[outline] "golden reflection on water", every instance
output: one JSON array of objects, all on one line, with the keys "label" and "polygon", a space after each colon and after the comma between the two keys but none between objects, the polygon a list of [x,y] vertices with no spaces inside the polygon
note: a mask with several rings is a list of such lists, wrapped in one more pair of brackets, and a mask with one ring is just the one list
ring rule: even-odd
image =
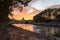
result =
[{"label": "golden reflection on water", "polygon": [[12,24],[15,26],[19,28],[21,28],[25,30],[34,32],[39,33],[43,33],[48,35],[52,35],[58,32],[59,32],[60,28],[56,27],[44,26],[33,25],[27,24]]},{"label": "golden reflection on water", "polygon": [[12,24],[15,26],[21,28],[25,30],[32,31],[34,31],[33,25],[27,24]]}]

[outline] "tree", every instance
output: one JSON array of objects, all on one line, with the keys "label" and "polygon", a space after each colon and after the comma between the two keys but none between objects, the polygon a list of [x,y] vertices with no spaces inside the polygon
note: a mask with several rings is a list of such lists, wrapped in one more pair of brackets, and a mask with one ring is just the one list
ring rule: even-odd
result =
[{"label": "tree", "polygon": [[42,17],[42,16],[38,14],[39,15],[34,16],[33,19],[35,22],[40,22],[45,21],[45,17]]},{"label": "tree", "polygon": [[34,18],[34,21],[41,21],[48,22],[52,21],[52,18],[50,17],[55,16],[53,14],[55,13],[56,9],[49,9],[51,8],[47,9],[34,16],[33,20]]},{"label": "tree", "polygon": [[0,0],[0,23],[8,22],[10,19],[8,17],[9,14],[11,14],[9,7],[11,6],[12,8],[12,6],[17,4],[17,2],[21,3],[22,5],[27,6],[28,4],[31,0]]},{"label": "tree", "polygon": [[60,21],[60,14],[56,15],[56,18],[59,23]]},{"label": "tree", "polygon": [[45,21],[45,17],[43,17],[48,15],[47,11],[48,13],[49,10],[50,9],[46,10],[45,10],[41,12],[33,17],[34,21],[38,22]]}]

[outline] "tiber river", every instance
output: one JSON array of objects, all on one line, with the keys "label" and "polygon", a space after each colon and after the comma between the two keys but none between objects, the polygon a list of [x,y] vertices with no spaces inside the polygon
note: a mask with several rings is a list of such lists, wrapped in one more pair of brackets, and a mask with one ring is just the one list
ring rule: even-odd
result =
[{"label": "tiber river", "polygon": [[46,26],[35,25],[29,24],[12,24],[14,25],[25,30],[32,31],[38,33],[43,33],[48,35],[52,35],[58,32],[60,32],[60,28],[56,27]]}]

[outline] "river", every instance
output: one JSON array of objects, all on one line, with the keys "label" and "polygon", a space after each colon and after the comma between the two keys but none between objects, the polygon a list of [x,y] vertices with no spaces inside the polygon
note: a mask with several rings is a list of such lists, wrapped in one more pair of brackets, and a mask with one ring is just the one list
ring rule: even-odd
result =
[{"label": "river", "polygon": [[32,31],[38,33],[44,33],[50,35],[56,34],[54,33],[60,32],[59,29],[60,31],[60,28],[56,27],[46,26],[35,25],[29,24],[12,24],[15,26],[21,28],[25,30]]}]

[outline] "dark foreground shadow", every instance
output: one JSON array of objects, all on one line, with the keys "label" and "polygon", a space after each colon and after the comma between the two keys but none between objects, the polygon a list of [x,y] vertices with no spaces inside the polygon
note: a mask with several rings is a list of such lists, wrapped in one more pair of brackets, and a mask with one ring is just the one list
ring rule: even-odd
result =
[{"label": "dark foreground shadow", "polygon": [[13,26],[9,26],[9,27],[2,28],[0,31],[0,40],[56,40],[54,37],[48,36],[44,34],[40,34],[33,32],[21,29],[22,28],[18,28]]}]

